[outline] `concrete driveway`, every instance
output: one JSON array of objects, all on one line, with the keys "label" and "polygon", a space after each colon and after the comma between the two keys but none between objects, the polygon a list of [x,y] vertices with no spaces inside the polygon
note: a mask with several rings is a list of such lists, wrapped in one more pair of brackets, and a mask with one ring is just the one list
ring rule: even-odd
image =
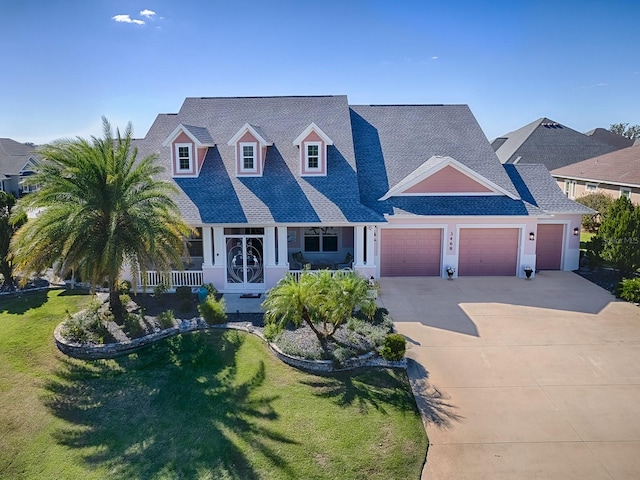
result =
[{"label": "concrete driveway", "polygon": [[640,308],[625,302],[616,301],[612,295],[571,272],[542,272],[533,280],[500,277],[492,278],[467,277],[450,281],[438,278],[382,278],[380,303],[390,311],[398,331],[408,338],[409,372],[431,443],[422,477],[431,480],[460,479],[580,479],[640,479]]}]

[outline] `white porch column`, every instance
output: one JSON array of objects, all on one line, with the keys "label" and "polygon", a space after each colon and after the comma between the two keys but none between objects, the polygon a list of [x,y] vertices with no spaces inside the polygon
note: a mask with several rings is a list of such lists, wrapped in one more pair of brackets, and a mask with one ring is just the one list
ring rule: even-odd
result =
[{"label": "white porch column", "polygon": [[354,227],[355,232],[354,247],[355,258],[355,262],[354,266],[356,267],[364,265],[364,244],[365,246],[364,230],[363,226],[359,225]]},{"label": "white porch column", "polygon": [[375,226],[367,226],[366,231],[366,245],[367,259],[366,266],[375,266],[374,238]]},{"label": "white porch column", "polygon": [[264,248],[265,262],[265,266],[270,267],[275,266],[275,227],[265,227]]},{"label": "white porch column", "polygon": [[278,242],[278,253],[277,264],[280,266],[287,266],[288,260],[288,243],[287,226],[279,226],[277,230]]},{"label": "white porch column", "polygon": [[214,227],[213,230],[213,238],[215,255],[213,265],[220,267],[226,267],[226,261],[225,259],[226,251],[224,239],[224,232],[223,227]]},{"label": "white porch column", "polygon": [[207,226],[203,226],[202,229],[203,251],[203,266],[213,266],[212,247],[212,234],[211,227]]}]

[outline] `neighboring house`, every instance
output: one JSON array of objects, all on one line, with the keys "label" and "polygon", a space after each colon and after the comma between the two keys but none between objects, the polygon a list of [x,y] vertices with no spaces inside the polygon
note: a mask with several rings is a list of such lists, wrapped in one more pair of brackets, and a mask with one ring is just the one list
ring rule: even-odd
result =
[{"label": "neighboring house", "polygon": [[26,193],[35,189],[37,187],[22,185],[25,178],[34,173],[34,168],[37,164],[36,147],[32,145],[20,143],[8,138],[0,138],[0,190],[11,193],[17,198]]},{"label": "neighboring house", "polygon": [[[166,168],[166,175],[178,188],[177,202],[185,219],[200,231],[200,237],[191,240],[191,263],[185,272],[172,272],[172,285],[212,282],[221,292],[262,292],[276,284],[287,272],[303,267],[337,269],[350,267],[368,278],[384,276],[446,276],[446,266],[454,267],[457,275],[497,275],[524,276],[524,265],[545,269],[576,270],[579,258],[579,233],[581,214],[593,212],[565,197],[543,165],[501,165],[467,105],[352,106],[345,96],[311,96],[305,97],[186,98],[178,114],[159,114],[144,139],[136,140],[140,155],[156,153]],[[146,283],[151,286],[160,281],[157,272],[150,272]]]},{"label": "neighboring house", "polygon": [[585,135],[589,136],[596,139],[600,141],[611,145],[618,149],[625,148],[634,145],[634,140],[623,136],[606,129],[602,128],[595,128],[585,133]]},{"label": "neighboring house", "polygon": [[629,147],[553,170],[551,174],[556,180],[559,186],[569,198],[577,198],[589,193],[603,192],[615,198],[625,196],[635,203],[640,203],[640,145]]},{"label": "neighboring house", "polygon": [[533,122],[505,135],[498,137],[491,144],[502,164],[544,164],[549,171],[622,148],[601,140],[595,135],[586,135],[547,118],[541,118]]}]

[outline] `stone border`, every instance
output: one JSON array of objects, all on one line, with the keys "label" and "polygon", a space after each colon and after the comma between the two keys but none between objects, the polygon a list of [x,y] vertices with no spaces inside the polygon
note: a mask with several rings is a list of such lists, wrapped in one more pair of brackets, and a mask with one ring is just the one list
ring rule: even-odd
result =
[{"label": "stone border", "polygon": [[67,341],[61,334],[63,323],[58,324],[54,331],[54,337],[57,348],[67,356],[85,360],[107,359],[135,352],[160,340],[183,334],[200,330],[217,329],[231,329],[244,331],[257,336],[265,341],[275,356],[285,363],[296,368],[313,372],[328,373],[352,370],[363,367],[374,367],[408,369],[406,358],[400,361],[389,361],[377,356],[372,352],[347,360],[342,368],[336,368],[333,362],[329,360],[309,360],[289,355],[283,352],[273,343],[268,341],[261,331],[248,322],[229,322],[218,325],[209,325],[201,318],[194,317],[190,320],[181,320],[179,326],[166,329],[126,342],[121,342],[97,345],[76,343]]}]

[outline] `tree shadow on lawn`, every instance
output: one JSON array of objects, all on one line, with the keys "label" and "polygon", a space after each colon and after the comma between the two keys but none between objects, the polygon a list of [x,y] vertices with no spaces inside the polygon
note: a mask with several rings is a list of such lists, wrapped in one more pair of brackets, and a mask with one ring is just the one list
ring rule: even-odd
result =
[{"label": "tree shadow on lawn", "polygon": [[330,376],[316,377],[316,379],[301,382],[316,389],[315,394],[320,397],[332,399],[338,406],[349,406],[356,405],[361,412],[366,413],[371,407],[387,415],[385,405],[392,405],[399,410],[418,413],[415,400],[409,389],[406,373],[390,369],[366,369],[357,373],[351,372],[337,373]]},{"label": "tree shadow on lawn", "polygon": [[239,332],[227,331],[179,335],[130,356],[107,361],[84,362],[65,358],[54,380],[48,384],[47,407],[71,425],[56,432],[56,441],[67,447],[86,450],[85,458],[90,468],[105,467],[111,478],[153,478],[164,476],[175,478],[196,478],[208,475],[212,478],[250,479],[259,477],[249,457],[264,457],[280,471],[292,477],[291,470],[277,452],[281,447],[294,442],[264,424],[279,417],[271,403],[280,396],[255,392],[265,382],[265,364],[261,361],[248,373],[245,367],[239,371],[235,356],[245,340]]},{"label": "tree shadow on lawn", "polygon": [[38,290],[30,292],[28,291],[23,291],[1,296],[0,299],[0,314],[6,313],[11,314],[21,315],[25,313],[29,310],[38,308],[45,304],[48,300],[48,290]]}]

